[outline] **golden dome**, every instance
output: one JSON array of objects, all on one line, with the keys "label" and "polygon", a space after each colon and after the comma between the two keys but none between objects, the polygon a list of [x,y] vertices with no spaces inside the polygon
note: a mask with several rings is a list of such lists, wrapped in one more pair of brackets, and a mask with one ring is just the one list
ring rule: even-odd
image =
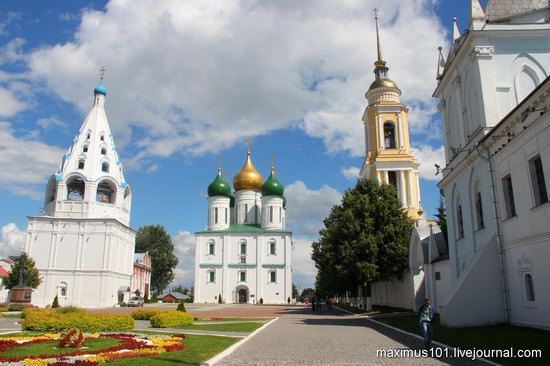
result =
[{"label": "golden dome", "polygon": [[242,168],[235,176],[233,180],[233,184],[236,191],[245,189],[246,190],[251,190],[260,191],[263,184],[264,183],[263,178],[259,172],[255,169],[251,161],[250,152],[247,152],[247,158],[245,163]]}]

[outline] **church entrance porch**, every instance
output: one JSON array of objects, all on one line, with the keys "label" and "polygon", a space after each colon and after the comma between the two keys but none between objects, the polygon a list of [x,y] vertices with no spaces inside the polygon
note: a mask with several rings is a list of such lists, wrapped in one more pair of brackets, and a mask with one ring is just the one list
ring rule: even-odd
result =
[{"label": "church entrance porch", "polygon": [[242,304],[249,303],[249,291],[247,287],[243,286],[238,286],[233,292],[233,303],[237,303]]}]

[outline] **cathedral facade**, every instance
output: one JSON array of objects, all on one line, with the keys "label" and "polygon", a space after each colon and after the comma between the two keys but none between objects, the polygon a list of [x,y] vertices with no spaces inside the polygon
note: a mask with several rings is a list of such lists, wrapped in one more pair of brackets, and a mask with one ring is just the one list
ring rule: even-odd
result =
[{"label": "cathedral facade", "polygon": [[43,215],[29,217],[24,251],[35,260],[42,282],[32,295],[32,304],[39,306],[51,305],[56,295],[61,306],[71,305],[92,308],[115,306],[119,302],[127,302],[129,298],[135,245],[135,233],[129,226],[132,195],[131,189],[124,177],[121,163],[118,156],[105,112],[106,89],[101,83],[94,90],[94,103],[72,144],[63,157],[59,168],[50,178],[46,187]]},{"label": "cathedral facade", "polygon": [[513,6],[510,1],[489,0],[484,10],[478,0],[472,0],[468,29],[461,34],[455,22],[453,42],[446,60],[440,53],[437,87],[433,95],[438,99],[444,133],[446,165],[439,186],[445,196],[448,228],[451,286],[449,295],[439,300],[442,322],[452,326],[460,326],[503,322],[549,328],[548,310],[550,306],[550,297],[545,289],[545,281],[549,278],[548,261],[550,253],[548,186],[550,179],[550,123],[548,111],[550,107],[549,85],[550,63],[550,8],[547,1],[516,2]]},{"label": "cathedral facade", "polygon": [[222,178],[220,168],[214,180],[208,187],[208,225],[206,230],[195,233],[195,303],[254,303],[285,304],[292,298],[292,272],[291,268],[292,248],[291,232],[285,230],[286,204],[283,185],[277,180],[274,167],[265,184],[261,175],[253,166],[250,151],[248,151],[245,164],[233,179],[234,193],[231,189],[229,183]]}]

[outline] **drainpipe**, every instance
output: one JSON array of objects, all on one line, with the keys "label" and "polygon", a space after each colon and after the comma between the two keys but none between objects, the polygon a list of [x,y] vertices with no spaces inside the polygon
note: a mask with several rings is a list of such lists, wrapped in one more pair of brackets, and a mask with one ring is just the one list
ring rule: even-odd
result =
[{"label": "drainpipe", "polygon": [[506,271],[506,265],[504,257],[504,252],[501,237],[500,218],[499,220],[496,193],[494,176],[494,172],[490,156],[488,151],[488,158],[482,155],[479,150],[479,143],[476,143],[475,148],[477,153],[480,158],[488,163],[491,180],[491,186],[493,197],[493,206],[496,224],[496,237],[498,252],[500,271],[502,286],[502,290],[504,310],[504,318],[506,323],[509,323],[509,301],[507,280]]}]

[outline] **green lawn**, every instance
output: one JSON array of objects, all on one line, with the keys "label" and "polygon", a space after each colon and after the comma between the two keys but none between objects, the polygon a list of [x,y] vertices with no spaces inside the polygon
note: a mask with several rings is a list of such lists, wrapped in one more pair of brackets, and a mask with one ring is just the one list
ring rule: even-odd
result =
[{"label": "green lawn", "polygon": [[363,316],[369,316],[381,314],[384,314],[400,312],[405,312],[409,310],[397,308],[382,306],[373,306],[371,311],[367,311],[345,304],[335,304],[335,306],[353,313]]},{"label": "green lawn", "polygon": [[[492,358],[491,360],[498,363],[509,366],[531,365],[536,366],[550,365],[550,332],[542,330],[524,327],[505,325],[500,325],[460,328],[450,328],[440,325],[437,314],[433,325],[434,339],[450,346],[459,347],[462,349],[508,349],[512,347],[516,350],[520,350],[537,349],[542,350],[542,358],[531,358],[527,360],[519,358]],[[401,316],[378,318],[376,320],[412,333],[422,335],[416,314],[409,316]]]},{"label": "green lawn", "polygon": [[238,338],[221,337],[215,336],[191,335],[186,335],[184,342],[184,350],[164,353],[156,356],[139,358],[123,359],[112,361],[105,365],[111,366],[172,366],[176,364],[185,366],[194,365],[199,365],[227,348],[238,341]]},{"label": "green lawn", "polygon": [[179,328],[179,329],[200,330],[211,331],[234,332],[251,332],[257,329],[265,324],[264,322],[258,322],[256,323],[239,323],[217,324],[194,324]]},{"label": "green lawn", "polygon": [[271,320],[274,318],[252,318],[232,317],[226,317],[228,318],[223,318],[215,320],[207,319],[199,319],[195,321],[200,322],[214,322],[233,321],[264,321],[266,322]]},{"label": "green lawn", "polygon": [[[45,354],[55,355],[75,352],[77,349],[69,348],[57,348],[59,341],[49,341],[45,342],[19,346],[2,353],[0,360],[4,358],[26,356],[35,356]],[[120,343],[118,340],[110,338],[99,338],[97,339],[90,339],[85,342],[85,346],[88,350],[93,351],[109,347],[115,346]]]}]

